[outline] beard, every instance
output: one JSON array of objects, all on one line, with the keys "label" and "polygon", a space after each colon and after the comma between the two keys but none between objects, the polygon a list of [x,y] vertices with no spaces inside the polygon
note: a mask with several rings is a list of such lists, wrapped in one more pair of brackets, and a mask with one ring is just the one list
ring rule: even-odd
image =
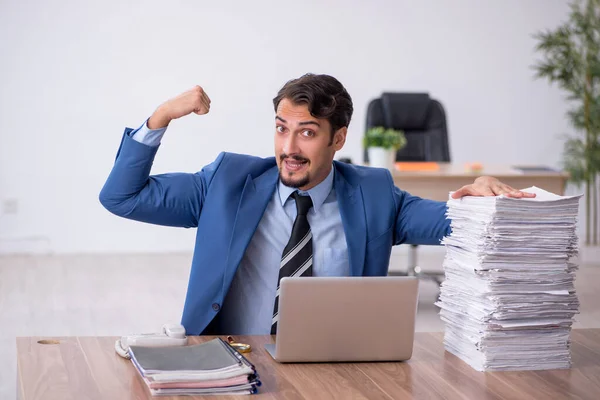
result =
[{"label": "beard", "polygon": [[296,177],[297,176],[284,177],[283,173],[280,170],[280,174],[279,174],[281,182],[286,186],[294,188],[299,188],[305,186],[310,182],[310,178],[308,173],[307,172],[304,176]]},{"label": "beard", "polygon": [[304,172],[304,174],[302,177],[301,172],[293,172],[290,174],[289,172],[285,172],[286,177],[284,174],[284,163],[286,159],[292,159],[298,161],[305,162],[309,163],[309,160],[305,158],[297,156],[288,156],[283,153],[280,157],[280,165],[279,176],[282,183],[286,186],[294,188],[298,188],[306,186],[310,181],[310,176],[308,172]]}]

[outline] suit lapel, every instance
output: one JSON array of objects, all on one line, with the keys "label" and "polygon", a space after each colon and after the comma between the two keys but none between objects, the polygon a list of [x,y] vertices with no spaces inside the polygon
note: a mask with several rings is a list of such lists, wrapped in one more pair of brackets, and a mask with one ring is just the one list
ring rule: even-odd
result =
[{"label": "suit lapel", "polygon": [[241,195],[232,232],[228,255],[229,255],[227,267],[228,274],[233,274],[238,266],[253,235],[257,228],[267,206],[273,195],[278,179],[278,167],[274,166],[261,175],[254,179],[248,175]]},{"label": "suit lapel", "polygon": [[339,169],[336,170],[334,183],[340,212],[348,248],[351,276],[362,276],[364,268],[366,245],[366,220],[362,192],[359,185],[353,186],[342,176]]}]

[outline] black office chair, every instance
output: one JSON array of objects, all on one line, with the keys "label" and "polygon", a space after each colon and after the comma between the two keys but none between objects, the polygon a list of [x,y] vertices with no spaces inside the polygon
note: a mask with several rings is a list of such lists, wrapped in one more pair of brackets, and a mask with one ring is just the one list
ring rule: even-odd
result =
[{"label": "black office chair", "polygon": [[[404,131],[407,141],[406,146],[397,152],[396,161],[437,162],[450,162],[450,154],[446,118],[444,108],[440,102],[431,98],[428,93],[383,93],[380,98],[372,99],[368,105],[366,120],[366,129],[373,127],[380,126]],[[412,244],[409,253],[409,264],[407,273],[393,273],[393,275],[409,275],[432,279],[440,285],[444,278],[444,273],[424,273],[417,264],[417,246]],[[368,153],[365,148],[364,159],[368,163]]]}]

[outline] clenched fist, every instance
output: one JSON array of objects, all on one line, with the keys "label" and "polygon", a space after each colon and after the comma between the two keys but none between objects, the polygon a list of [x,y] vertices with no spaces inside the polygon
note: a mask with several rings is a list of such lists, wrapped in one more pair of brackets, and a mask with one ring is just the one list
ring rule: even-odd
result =
[{"label": "clenched fist", "polygon": [[205,114],[209,112],[211,100],[200,85],[195,87],[167,101],[159,106],[148,121],[148,129],[156,129],[165,127],[169,124],[171,120],[180,118],[193,112],[199,115]]}]

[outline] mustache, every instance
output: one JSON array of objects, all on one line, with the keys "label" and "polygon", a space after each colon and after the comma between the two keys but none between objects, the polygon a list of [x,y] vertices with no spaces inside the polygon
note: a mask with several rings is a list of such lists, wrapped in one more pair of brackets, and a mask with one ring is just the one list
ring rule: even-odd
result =
[{"label": "mustache", "polygon": [[285,154],[281,154],[280,157],[280,161],[285,161],[286,159],[290,159],[302,162],[308,162],[310,161],[306,158],[296,155],[289,156]]}]

